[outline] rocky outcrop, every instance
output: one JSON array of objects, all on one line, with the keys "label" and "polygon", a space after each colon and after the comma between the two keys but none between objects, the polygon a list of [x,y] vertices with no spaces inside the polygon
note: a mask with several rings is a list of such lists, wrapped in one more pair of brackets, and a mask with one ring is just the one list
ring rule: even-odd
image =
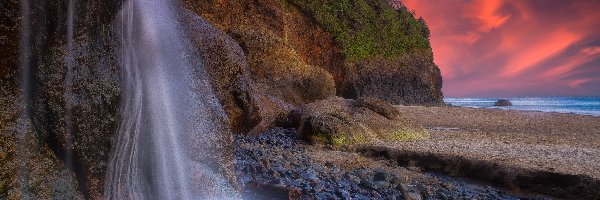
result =
[{"label": "rocky outcrop", "polygon": [[348,64],[343,96],[351,98],[366,97],[373,97],[381,99],[394,104],[413,105],[436,105],[443,101],[443,95],[441,91],[442,83],[440,72],[436,65],[432,62],[431,57],[416,54],[406,55],[398,58],[390,59],[375,58]]},{"label": "rocky outcrop", "polygon": [[65,44],[50,46],[47,52],[40,52],[40,62],[30,66],[34,73],[32,83],[30,105],[31,118],[36,134],[49,145],[56,155],[63,160],[68,167],[76,173],[81,191],[89,198],[97,199],[101,197],[103,189],[106,170],[111,149],[111,142],[118,126],[118,119],[120,96],[120,67],[116,50],[118,40],[110,37],[110,29],[99,35],[88,33],[83,35],[79,35],[73,50],[73,69],[69,72],[66,60],[69,56]]},{"label": "rocky outcrop", "polygon": [[358,144],[381,140],[389,141],[400,140],[408,140],[419,139],[428,137],[428,135],[421,126],[407,120],[391,105],[383,101],[371,98],[360,98],[356,100],[344,99],[337,97],[334,97],[305,105],[299,112],[300,124],[299,131],[302,137],[310,141],[331,144],[336,146],[354,144]]},{"label": "rocky outcrop", "polygon": [[280,1],[271,0],[265,1],[207,1],[183,0],[185,6],[208,20],[214,25],[232,36],[241,46],[246,56],[253,88],[257,99],[262,99],[257,102],[261,121],[250,133],[258,133],[276,125],[282,116],[286,116],[288,112],[298,106],[335,95],[336,90],[333,76],[321,67],[313,65],[314,63],[307,62],[307,57],[297,51],[287,38],[286,13]]},{"label": "rocky outcrop", "polygon": [[[290,78],[298,75],[293,63],[300,63],[312,71],[316,68],[324,69],[333,79],[337,95],[348,98],[375,97],[396,104],[437,105],[443,103],[442,82],[439,70],[434,63],[428,40],[429,32],[423,20],[418,20],[404,7],[395,9],[382,0],[363,0],[352,3],[331,1],[317,3],[307,0],[225,1],[207,1],[185,0],[186,7],[203,16],[218,27],[232,35],[239,42],[246,52],[251,70],[252,79],[259,83],[264,82],[271,95],[279,97],[284,96],[283,100],[292,104],[307,103],[327,97],[326,95],[316,97],[307,102],[299,101],[302,89],[280,86],[290,84]],[[284,52],[291,50],[295,56],[277,56],[278,61],[264,64],[273,58],[264,53],[264,49],[275,49],[285,46]],[[310,88],[324,84],[304,78],[304,88]],[[274,74],[262,74],[273,70],[283,72],[278,78],[269,78]],[[245,48],[250,38],[256,47],[258,43],[262,48]],[[336,7],[345,9],[336,11]],[[256,58],[259,62],[252,61]]]},{"label": "rocky outcrop", "polygon": [[[302,120],[302,130],[308,138],[334,144],[360,142],[364,140],[404,138],[403,128],[394,123],[405,123],[393,111],[372,100],[367,101],[362,97],[376,97],[395,104],[435,104],[441,102],[441,78],[432,58],[430,47],[412,47],[410,41],[390,40],[394,44],[408,48],[391,55],[384,55],[379,51],[360,53],[366,45],[356,45],[350,41],[365,42],[356,35],[351,38],[340,38],[338,35],[364,31],[356,24],[346,24],[340,33],[318,16],[306,1],[253,0],[249,1],[236,0],[226,1],[183,0],[185,6],[208,21],[185,12],[185,32],[195,45],[206,66],[212,87],[230,120],[229,127],[239,133],[259,133],[273,126],[298,126],[298,122],[290,119]],[[61,176],[68,177],[65,168],[74,173],[79,192],[85,197],[93,199],[101,198],[112,140],[118,126],[121,91],[119,52],[120,39],[113,22],[122,1],[79,0],[75,5],[74,38],[72,46],[68,47],[66,35],[68,1],[45,1],[30,5],[29,24],[19,25],[19,2],[14,0],[1,2],[0,50],[4,59],[0,60],[3,95],[18,96],[17,70],[20,62],[28,72],[22,81],[29,86],[24,92],[35,141],[43,155],[33,156],[38,160],[43,160]],[[414,24],[397,24],[399,28],[410,27],[400,34],[412,37],[421,34],[422,25]],[[387,12],[391,9],[377,0],[357,1],[354,6],[365,5]],[[400,10],[388,15],[394,17],[406,17],[407,10]],[[18,49],[22,40],[22,51],[30,55],[20,61]],[[387,30],[370,29],[372,35],[380,35]],[[378,41],[385,41],[398,35],[383,35]],[[290,114],[294,110],[302,110],[299,119]],[[24,38],[19,38],[20,28],[28,30]],[[16,101],[4,101],[0,104],[5,108]],[[334,98],[336,94],[357,100]],[[346,14],[333,20],[348,20]],[[9,122],[2,120],[3,132]],[[383,22],[378,18],[371,22]],[[73,183],[70,178],[64,184]]]}]

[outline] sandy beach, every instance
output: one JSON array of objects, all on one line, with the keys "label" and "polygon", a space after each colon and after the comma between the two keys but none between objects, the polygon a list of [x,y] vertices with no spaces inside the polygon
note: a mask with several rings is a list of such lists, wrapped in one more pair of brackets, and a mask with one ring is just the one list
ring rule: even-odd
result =
[{"label": "sandy beach", "polygon": [[[580,193],[588,187],[597,187],[600,179],[600,117],[566,114],[540,112],[454,107],[397,106],[407,119],[408,118],[423,125],[431,135],[430,139],[404,142],[379,142],[358,151],[367,152],[398,160],[398,162],[448,174],[494,182],[515,190],[531,190],[563,197],[575,197],[568,193]],[[591,198],[598,197],[597,191],[578,197]]]}]

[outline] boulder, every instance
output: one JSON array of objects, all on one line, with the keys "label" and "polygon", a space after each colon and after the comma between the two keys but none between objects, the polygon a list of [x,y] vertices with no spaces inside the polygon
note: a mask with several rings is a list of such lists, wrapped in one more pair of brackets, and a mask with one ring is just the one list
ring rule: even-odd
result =
[{"label": "boulder", "polygon": [[292,111],[296,109],[297,107],[278,98],[270,95],[264,92],[257,92],[256,94],[259,104],[261,120],[253,129],[248,132],[248,134],[255,135],[264,132],[273,127],[278,126],[290,127],[289,122],[295,122],[292,120],[288,120],[288,117]]},{"label": "boulder", "polygon": [[512,106],[512,102],[507,99],[500,99],[496,101],[494,105],[495,106]]},{"label": "boulder", "polygon": [[299,113],[300,122],[299,131],[302,137],[311,142],[315,142],[329,144],[336,146],[358,144],[381,140],[387,141],[410,140],[427,138],[428,134],[420,125],[410,121],[405,118],[391,105],[381,100],[366,97],[362,97],[356,100],[332,97],[327,99],[308,104],[302,107]]}]

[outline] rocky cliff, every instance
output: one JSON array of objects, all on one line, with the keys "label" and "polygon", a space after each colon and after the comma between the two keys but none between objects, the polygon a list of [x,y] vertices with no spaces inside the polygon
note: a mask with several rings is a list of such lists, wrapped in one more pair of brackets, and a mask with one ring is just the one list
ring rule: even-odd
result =
[{"label": "rocky cliff", "polygon": [[[230,129],[238,133],[258,133],[269,127],[290,124],[288,113],[298,107],[337,95],[347,98],[374,97],[396,104],[421,104],[434,105],[442,102],[440,70],[434,65],[425,23],[414,18],[405,8],[395,9],[382,0],[333,1],[289,0],[182,0],[185,23],[184,31],[197,46],[209,74],[209,80],[228,116]],[[34,198],[51,198],[59,193],[62,197],[84,196],[95,199],[101,197],[108,159],[119,119],[121,68],[118,55],[119,37],[114,26],[122,1],[78,0],[75,7],[74,40],[72,47],[68,47],[66,35],[68,1],[50,1],[28,6],[15,0],[1,1],[0,51],[2,56],[0,63],[2,95],[9,98],[2,98],[2,148],[9,151],[0,155],[3,173],[16,167],[18,124],[30,124],[28,143],[40,150],[30,152],[31,163],[44,161],[45,165],[30,170],[51,174],[48,179],[37,180],[39,188],[28,188],[34,192],[18,195],[30,195]],[[14,174],[0,174],[5,181],[0,182],[0,198],[16,194],[19,177]],[[49,189],[43,184],[63,180],[60,188]],[[19,99],[21,82],[28,86]],[[29,119],[18,118],[23,112],[29,113]],[[18,11],[29,8],[27,17]],[[30,72],[19,71],[20,66]],[[28,75],[19,80],[19,74]],[[67,71],[70,61],[73,68]]]},{"label": "rocky cliff", "polygon": [[[266,83],[270,93],[292,103],[298,103],[303,99],[305,104],[332,94],[327,91],[330,84],[301,76],[303,87],[315,92],[319,88],[326,91],[309,94],[312,98],[298,98],[282,93],[303,91],[277,85],[294,85],[287,75],[279,79],[273,74],[264,75],[265,70],[273,73],[282,72],[288,75],[314,73],[320,69],[325,71],[327,75],[314,74],[320,77],[333,78],[336,95],[348,98],[356,98],[364,96],[379,98],[395,104],[435,105],[442,103],[443,95],[441,91],[442,81],[439,70],[433,61],[433,56],[429,41],[429,30],[422,19],[417,19],[404,7],[393,8],[386,0],[335,1],[329,0],[320,1],[308,0],[222,1],[209,1],[183,0],[187,7],[210,21],[216,26],[232,35],[241,44],[248,56],[253,82]],[[271,53],[246,45],[249,41],[271,41],[259,43],[267,47],[286,47],[286,51],[276,51],[287,56],[280,55],[273,57]],[[256,54],[258,62],[252,61]],[[269,62],[277,63],[274,68]],[[300,65],[306,67],[289,67]]]}]

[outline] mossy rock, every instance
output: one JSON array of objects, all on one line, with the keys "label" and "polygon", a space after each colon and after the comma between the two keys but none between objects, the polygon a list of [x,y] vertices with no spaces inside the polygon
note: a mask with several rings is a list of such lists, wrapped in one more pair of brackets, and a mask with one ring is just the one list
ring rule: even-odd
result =
[{"label": "mossy rock", "polygon": [[305,138],[312,142],[326,143],[328,144],[339,145],[359,143],[363,142],[366,137],[367,136],[355,133],[363,133],[360,126],[353,122],[353,118],[346,113],[329,113],[321,115],[311,116],[306,118],[302,128],[303,132],[311,134]]},{"label": "mossy rock", "polygon": [[402,117],[400,112],[391,105],[380,100],[372,98],[362,98],[358,100],[344,99],[337,97],[330,98],[309,104],[301,108],[301,121],[299,130],[302,137],[310,142],[327,144],[335,146],[362,144],[377,141],[402,141],[424,139],[429,137],[428,133],[421,126]]},{"label": "mossy rock", "polygon": [[388,103],[379,99],[374,98],[370,97],[361,97],[357,99],[356,98],[355,105],[357,107],[362,107],[367,108],[377,113],[378,114],[383,116],[390,120],[392,120],[396,119],[400,116],[400,112],[398,110]]}]

